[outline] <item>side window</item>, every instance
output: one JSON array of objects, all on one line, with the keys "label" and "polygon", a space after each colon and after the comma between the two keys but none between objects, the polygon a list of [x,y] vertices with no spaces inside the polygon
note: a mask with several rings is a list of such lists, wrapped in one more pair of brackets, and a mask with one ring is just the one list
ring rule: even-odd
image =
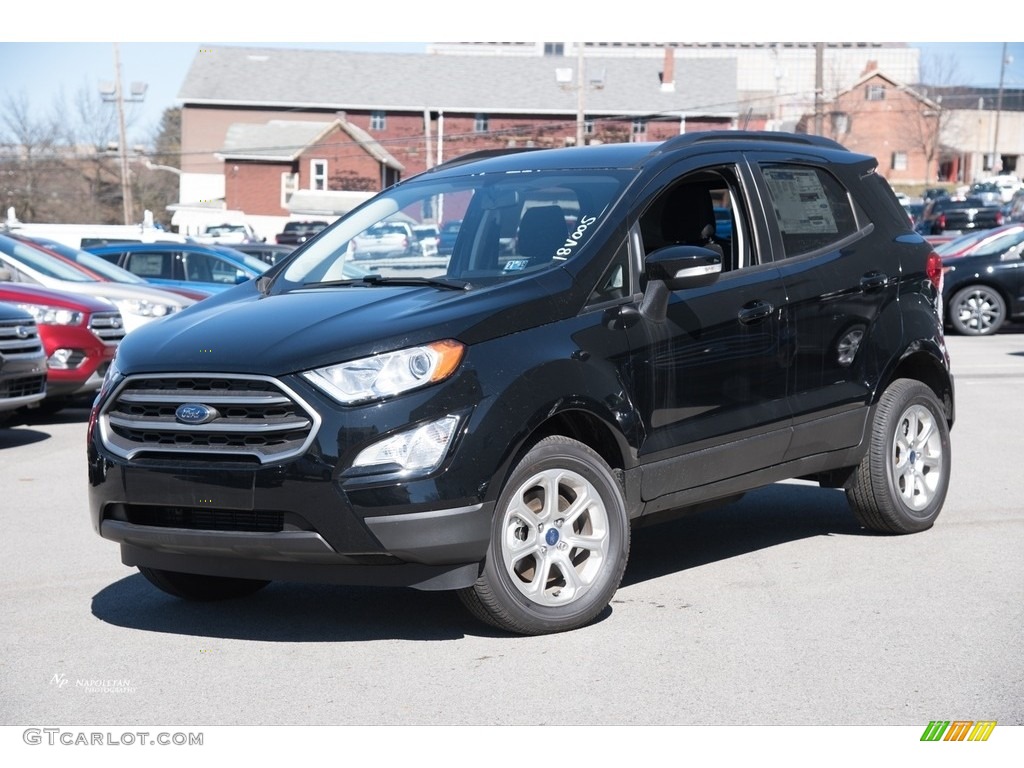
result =
[{"label": "side window", "polygon": [[803,166],[778,166],[762,167],[777,224],[781,235],[786,257],[796,256],[833,246],[857,231],[857,218],[848,193],[836,178],[822,169]]},{"label": "side window", "polygon": [[171,259],[172,254],[157,252],[135,252],[130,254],[127,269],[139,277],[148,278],[154,277],[168,279],[172,278]]},{"label": "side window", "polygon": [[694,245],[718,252],[722,257],[722,271],[730,271],[749,265],[753,261],[749,253],[749,230],[746,226],[736,174],[729,168],[715,168],[687,174],[672,182],[648,207],[639,220],[644,254],[671,245]]},{"label": "side window", "polygon": [[629,264],[629,250],[625,239],[616,252],[615,257],[591,294],[587,303],[591,306],[621,299],[632,294]]},{"label": "side window", "polygon": [[221,280],[214,272],[217,260],[203,253],[184,253],[185,280],[194,281],[198,283],[229,283],[234,281]]}]

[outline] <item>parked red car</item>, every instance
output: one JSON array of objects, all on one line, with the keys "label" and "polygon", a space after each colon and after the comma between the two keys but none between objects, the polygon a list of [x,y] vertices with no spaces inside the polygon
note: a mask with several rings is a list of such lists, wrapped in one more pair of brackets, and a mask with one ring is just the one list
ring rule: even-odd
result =
[{"label": "parked red car", "polygon": [[68,404],[73,398],[97,391],[114,356],[117,345],[125,334],[121,314],[111,302],[100,298],[50,289],[22,283],[0,282],[0,301],[16,305],[30,313],[35,319],[47,358],[47,389],[43,407],[54,411]]}]

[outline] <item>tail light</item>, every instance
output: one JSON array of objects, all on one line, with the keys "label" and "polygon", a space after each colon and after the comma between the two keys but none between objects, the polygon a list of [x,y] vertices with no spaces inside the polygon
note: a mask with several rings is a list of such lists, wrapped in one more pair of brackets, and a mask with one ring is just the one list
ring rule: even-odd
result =
[{"label": "tail light", "polygon": [[943,283],[944,271],[941,257],[933,251],[927,258],[926,267],[926,274],[928,279],[935,287],[939,295],[941,295]]},{"label": "tail light", "polygon": [[939,214],[936,220],[936,224],[939,229],[945,230],[947,222],[945,214]]},{"label": "tail light", "polygon": [[1002,225],[1004,220],[1003,215],[1001,211],[1000,211],[996,213],[995,220],[997,226]]}]

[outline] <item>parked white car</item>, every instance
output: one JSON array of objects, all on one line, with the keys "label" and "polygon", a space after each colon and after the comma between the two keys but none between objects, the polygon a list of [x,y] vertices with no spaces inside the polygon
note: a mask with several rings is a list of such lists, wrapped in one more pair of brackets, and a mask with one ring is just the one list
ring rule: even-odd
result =
[{"label": "parked white car", "polygon": [[200,243],[232,245],[232,244],[265,242],[266,238],[260,237],[250,225],[242,223],[223,223],[223,224],[207,226],[200,234],[193,236],[193,240]]},{"label": "parked white car", "polygon": [[175,313],[195,303],[194,300],[153,287],[99,280],[69,261],[47,252],[39,247],[5,235],[0,234],[0,279],[41,285],[45,287],[104,298],[114,303],[121,313],[126,331],[131,331],[149,322]]},{"label": "parked white car", "polygon": [[1002,203],[1009,203],[1017,191],[1021,189],[1024,185],[1020,179],[1013,175],[1007,174],[1003,174],[992,178],[988,180],[993,183],[999,188],[1002,198]]}]

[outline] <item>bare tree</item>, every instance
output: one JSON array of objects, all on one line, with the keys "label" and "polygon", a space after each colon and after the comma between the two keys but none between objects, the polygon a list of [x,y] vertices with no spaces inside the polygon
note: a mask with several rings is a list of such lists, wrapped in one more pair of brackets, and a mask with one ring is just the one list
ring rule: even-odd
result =
[{"label": "bare tree", "polygon": [[53,153],[57,140],[57,133],[52,122],[39,119],[33,114],[27,93],[23,91],[17,95],[9,95],[0,105],[0,139],[6,150],[2,159],[5,183],[2,190],[3,209],[14,208],[19,217],[31,221],[39,212],[48,187],[48,180],[54,165]]},{"label": "bare tree", "polygon": [[169,205],[178,201],[179,195],[181,152],[181,111],[179,107],[165,109],[155,136],[151,140],[151,149],[136,172],[137,183],[134,197],[146,209],[152,211],[154,220],[169,228],[171,216],[167,209]]},{"label": "bare tree", "polygon": [[921,152],[925,160],[925,184],[937,178],[938,166],[946,152],[951,149],[943,144],[953,122],[955,105],[944,104],[941,90],[956,82],[958,77],[958,66],[955,56],[929,56],[921,65],[921,83],[914,86],[913,91],[918,97],[916,110],[904,112],[903,128],[908,145]]}]

